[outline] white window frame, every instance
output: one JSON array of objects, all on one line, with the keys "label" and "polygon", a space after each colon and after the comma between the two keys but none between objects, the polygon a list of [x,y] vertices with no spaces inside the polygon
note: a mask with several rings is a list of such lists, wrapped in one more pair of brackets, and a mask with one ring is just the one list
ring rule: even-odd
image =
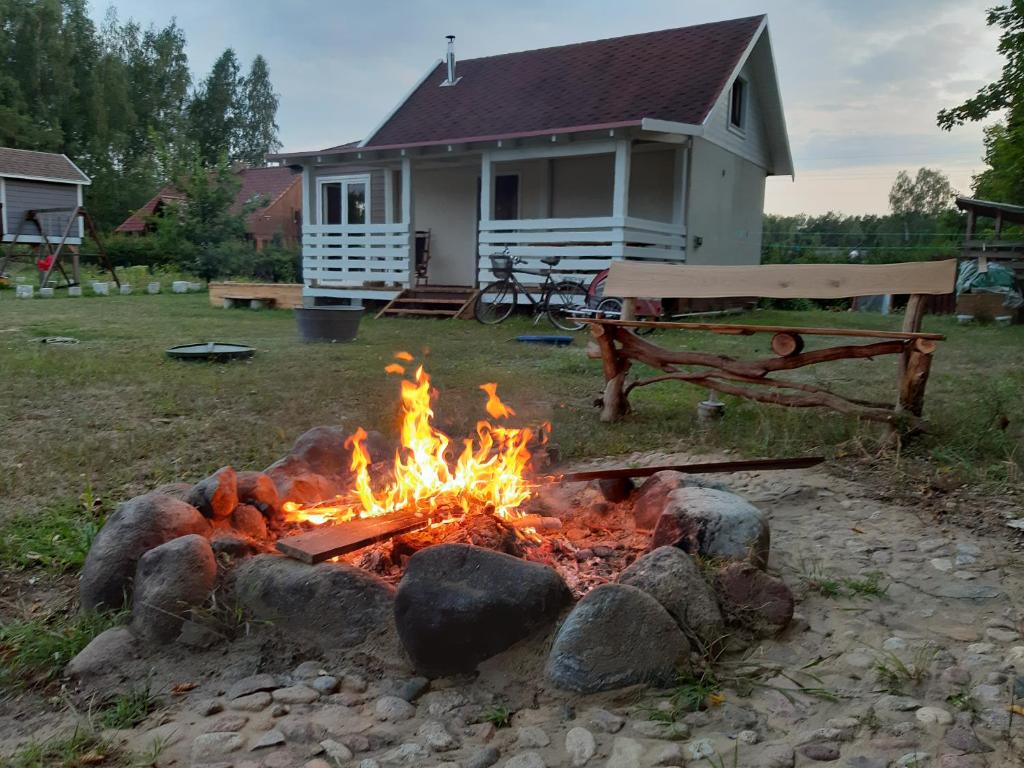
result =
[{"label": "white window frame", "polygon": [[[746,136],[747,127],[749,115],[750,83],[748,79],[742,76],[737,76],[732,87],[730,89],[726,113],[727,127],[732,132],[744,137]],[[742,84],[741,91],[740,120],[740,125],[734,123],[732,117],[735,94],[735,88],[737,83]]]},{"label": "white window frame", "polygon": [[366,190],[366,204],[365,223],[370,225],[372,212],[371,174],[351,174],[345,175],[322,176],[317,178],[317,201],[318,223],[322,225],[326,224],[325,220],[325,197],[323,191],[323,185],[337,183],[342,185],[341,206],[342,222],[331,226],[349,226],[348,218],[347,191],[348,184],[361,183],[365,184]]}]

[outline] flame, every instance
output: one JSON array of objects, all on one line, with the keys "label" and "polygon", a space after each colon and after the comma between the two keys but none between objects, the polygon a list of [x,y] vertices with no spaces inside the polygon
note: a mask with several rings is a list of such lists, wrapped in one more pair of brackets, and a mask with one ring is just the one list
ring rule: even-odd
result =
[{"label": "flame", "polygon": [[508,418],[515,415],[515,411],[503,403],[499,398],[496,392],[497,388],[497,383],[486,383],[480,385],[480,389],[487,393],[488,399],[486,406],[487,413],[493,418]]},{"label": "flame", "polygon": [[404,367],[398,364],[388,364],[384,369],[386,373],[392,373],[404,375],[406,371]]},{"label": "flame", "polygon": [[[366,518],[402,511],[414,510],[438,524],[450,518],[453,510],[485,510],[505,519],[522,516],[519,508],[533,493],[526,476],[531,456],[528,446],[535,438],[544,439],[548,424],[538,430],[495,426],[483,419],[476,424],[476,437],[463,440],[457,458],[450,438],[433,426],[432,399],[436,396],[427,373],[419,365],[412,376],[401,381],[402,416],[399,448],[393,460],[392,477],[380,487],[375,488],[369,470],[371,459],[366,444],[367,433],[360,427],[344,444],[351,452],[351,468],[354,478],[351,489],[338,499],[306,507],[288,501],[283,507],[289,518],[319,524],[329,521],[341,522],[355,517]],[[489,383],[480,387],[487,395],[486,411],[493,418],[508,418],[516,413],[497,397],[497,384]],[[389,364],[384,371],[406,374],[402,366]],[[404,360],[413,358],[408,353],[398,352],[395,357]]]},{"label": "flame", "polygon": [[399,351],[394,354],[395,359],[401,360],[407,362],[412,362],[414,358],[410,353],[403,351]]}]

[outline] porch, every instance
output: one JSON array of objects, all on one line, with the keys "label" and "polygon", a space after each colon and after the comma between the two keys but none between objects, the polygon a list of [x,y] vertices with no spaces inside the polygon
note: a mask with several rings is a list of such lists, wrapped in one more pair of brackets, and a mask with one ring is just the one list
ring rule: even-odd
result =
[{"label": "porch", "polygon": [[417,284],[477,287],[494,280],[490,257],[505,252],[522,259],[522,268],[543,269],[542,258],[559,257],[556,274],[586,282],[616,259],[684,262],[686,250],[685,212],[688,144],[636,141],[631,138],[498,148],[441,147],[432,152],[368,160],[356,155],[343,164],[304,167],[303,277],[307,296],[386,300]]}]

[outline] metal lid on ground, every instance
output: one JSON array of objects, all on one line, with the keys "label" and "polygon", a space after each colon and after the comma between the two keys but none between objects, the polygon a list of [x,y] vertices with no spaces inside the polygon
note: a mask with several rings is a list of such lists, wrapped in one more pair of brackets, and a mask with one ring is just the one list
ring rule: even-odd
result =
[{"label": "metal lid on ground", "polygon": [[223,362],[230,360],[251,358],[256,351],[251,347],[235,343],[213,342],[207,342],[179,345],[167,349],[166,354],[172,358],[186,360],[197,360]]}]

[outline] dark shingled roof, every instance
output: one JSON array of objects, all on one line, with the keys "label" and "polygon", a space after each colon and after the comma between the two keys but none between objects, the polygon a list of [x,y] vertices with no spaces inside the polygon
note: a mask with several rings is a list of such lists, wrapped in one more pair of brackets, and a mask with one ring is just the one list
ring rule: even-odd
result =
[{"label": "dark shingled roof", "polygon": [[0,176],[11,176],[37,178],[79,184],[88,184],[91,180],[75,166],[65,155],[27,150],[0,147]]},{"label": "dark shingled roof", "polygon": [[703,123],[765,17],[753,17],[460,61],[455,74],[460,80],[453,87],[439,87],[446,77],[446,65],[440,63],[365,144],[368,148],[497,137],[576,128],[638,124],[643,117],[693,124]]}]

